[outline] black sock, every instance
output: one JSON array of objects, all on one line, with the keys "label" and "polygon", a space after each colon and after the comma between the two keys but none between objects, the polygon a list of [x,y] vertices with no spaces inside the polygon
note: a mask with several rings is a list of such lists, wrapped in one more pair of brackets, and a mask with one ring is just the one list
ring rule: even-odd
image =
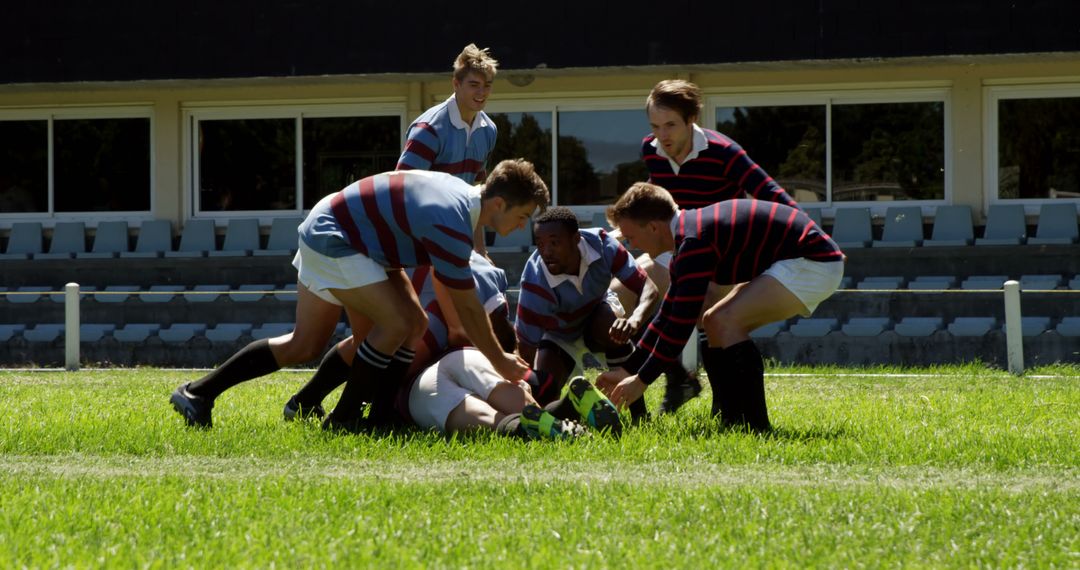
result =
[{"label": "black sock", "polygon": [[725,348],[725,356],[729,364],[736,387],[736,395],[739,401],[737,421],[757,431],[767,431],[771,429],[768,414],[764,386],[764,369],[762,356],[752,340],[747,340]]},{"label": "black sock", "polygon": [[351,368],[340,355],[336,345],[325,354],[318,368],[312,377],[295,395],[295,402],[304,409],[311,409],[318,405],[336,388],[347,380]]},{"label": "black sock", "polygon": [[263,376],[280,369],[271,349],[268,338],[252,342],[235,354],[225,363],[198,380],[190,384],[188,389],[192,394],[206,399],[213,400],[226,390],[245,381]]},{"label": "black sock", "polygon": [[725,349],[718,347],[711,347],[705,346],[701,352],[702,359],[712,391],[712,408],[711,412],[714,417],[719,416],[725,424],[734,422],[736,413],[735,409],[731,383],[725,376],[732,374],[733,370],[725,370],[726,360]]},{"label": "black sock", "polygon": [[520,413],[513,413],[505,416],[497,425],[495,429],[496,432],[507,435],[520,435]]},{"label": "black sock", "polygon": [[534,398],[540,406],[544,406],[558,399],[561,391],[561,384],[555,381],[554,376],[550,373],[542,371],[530,371],[526,376],[526,381],[530,387]]},{"label": "black sock", "polygon": [[542,407],[548,412],[558,419],[563,420],[568,420],[577,421],[581,419],[576,409],[568,397],[560,398],[549,403]]},{"label": "black sock", "polygon": [[382,425],[391,425],[400,423],[401,418],[395,407],[397,395],[405,380],[405,376],[415,357],[415,351],[404,347],[400,347],[393,355],[384,375],[373,386],[373,396],[369,419],[373,424]]},{"label": "black sock", "polygon": [[350,371],[349,378],[338,402],[331,415],[334,420],[344,423],[353,421],[361,416],[363,403],[373,401],[376,386],[383,383],[387,380],[387,369],[393,357],[382,353],[368,344],[366,340],[358,348]]},{"label": "black sock", "polygon": [[635,422],[649,419],[649,413],[645,401],[644,394],[636,400],[627,406],[631,416],[631,420]]},{"label": "black sock", "polygon": [[630,357],[634,351],[634,344],[626,343],[617,348],[609,351],[605,352],[605,359],[609,368],[613,368],[622,367]]}]

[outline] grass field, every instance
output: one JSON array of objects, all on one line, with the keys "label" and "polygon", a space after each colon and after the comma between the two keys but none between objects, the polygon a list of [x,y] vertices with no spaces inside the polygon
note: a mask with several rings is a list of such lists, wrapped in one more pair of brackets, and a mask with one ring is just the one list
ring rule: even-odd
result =
[{"label": "grass field", "polygon": [[[771,369],[766,385],[776,434],[761,436],[719,430],[707,417],[708,394],[691,402],[677,416],[658,419],[615,440],[601,437],[572,442],[522,442],[487,435],[452,439],[421,432],[378,438],[322,434],[316,425],[283,423],[280,407],[308,374],[284,371],[233,389],[217,401],[212,431],[188,430],[166,402],[171,389],[201,373],[147,369],[82,371],[77,373],[0,371],[0,567],[324,567],[330,565],[423,568],[767,567],[993,567],[1080,568],[1080,370],[1074,367],[1045,368],[1020,379],[974,365],[912,372],[922,375],[893,376],[899,370]],[[655,410],[661,390],[656,386],[648,395]]]}]

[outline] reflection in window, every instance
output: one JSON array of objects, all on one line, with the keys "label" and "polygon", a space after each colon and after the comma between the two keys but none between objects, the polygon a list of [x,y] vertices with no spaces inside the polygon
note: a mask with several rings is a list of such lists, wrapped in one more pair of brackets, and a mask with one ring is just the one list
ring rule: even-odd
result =
[{"label": "reflection in window", "polygon": [[771,176],[798,202],[821,202],[827,200],[826,177],[826,121],[824,105],[804,106],[721,107],[716,109],[716,128],[739,144],[758,165]]},{"label": "reflection in window", "polygon": [[394,169],[400,153],[400,119],[396,116],[356,117],[303,118],[303,208],[310,209],[324,196],[337,191],[362,178]]},{"label": "reflection in window", "polygon": [[647,170],[640,156],[641,139],[648,133],[648,122],[642,110],[620,110],[616,111],[560,111],[558,117],[558,204],[566,205],[612,204],[632,183],[649,179]]},{"label": "reflection in window", "polygon": [[551,169],[551,139],[552,121],[550,112],[514,112],[510,113],[493,113],[489,115],[498,129],[498,136],[494,147],[488,160],[487,168],[489,172],[499,162],[506,159],[523,158],[533,163],[537,172],[549,187],[552,188]]},{"label": "reflection in window", "polygon": [[912,103],[897,103],[834,105],[832,109],[832,201],[917,200],[939,200],[944,198],[944,106],[942,102],[916,102]]},{"label": "reflection in window", "polygon": [[0,121],[0,213],[43,213],[48,211],[48,160],[47,156],[48,142],[48,122],[44,120],[32,121]]},{"label": "reflection in window", "polygon": [[295,119],[205,120],[199,121],[199,170],[198,177],[201,210],[206,211],[268,210],[292,210],[296,208],[296,165]]},{"label": "reflection in window", "polygon": [[54,211],[59,212],[122,211],[146,211],[150,209],[150,121],[146,118],[54,120]]},{"label": "reflection in window", "polygon": [[1004,199],[1029,198],[1080,198],[1080,97],[1059,98],[1000,100],[998,106],[998,135],[999,197]]}]

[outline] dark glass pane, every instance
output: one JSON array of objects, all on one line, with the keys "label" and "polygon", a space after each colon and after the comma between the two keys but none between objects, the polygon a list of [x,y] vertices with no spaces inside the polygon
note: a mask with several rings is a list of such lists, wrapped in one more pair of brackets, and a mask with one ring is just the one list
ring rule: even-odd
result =
[{"label": "dark glass pane", "polygon": [[400,118],[396,116],[374,117],[304,118],[303,123],[303,167],[304,209],[310,209],[323,197],[365,177],[394,169],[401,150]]},{"label": "dark glass pane", "polygon": [[54,210],[60,212],[111,211],[150,211],[151,191],[150,168],[150,120],[145,118],[54,120]]},{"label": "dark glass pane", "polygon": [[832,112],[833,201],[903,200],[939,200],[944,198],[944,105],[940,102],[834,105]]},{"label": "dark glass pane", "polygon": [[201,211],[292,210],[297,208],[296,191],[296,138],[295,119],[280,119],[206,120],[199,121],[199,183]]},{"label": "dark glass pane", "polygon": [[487,167],[489,171],[503,159],[523,158],[533,163],[536,170],[551,189],[552,183],[551,172],[552,152],[551,148],[552,124],[550,112],[516,112],[512,113],[492,113],[490,116],[498,128],[498,137],[488,161]]},{"label": "dark glass pane", "polygon": [[0,121],[0,213],[15,213],[48,212],[48,171],[47,152],[48,148],[47,121]]},{"label": "dark glass pane", "polygon": [[1080,97],[999,101],[998,153],[1000,198],[1080,198]]},{"label": "dark glass pane", "polygon": [[565,205],[611,204],[634,182],[648,180],[648,173],[640,154],[641,139],[649,132],[647,119],[643,110],[614,111],[573,111],[559,112],[558,169],[558,204]]},{"label": "dark glass pane", "polygon": [[826,114],[824,105],[799,106],[722,107],[716,109],[716,129],[736,141],[759,166],[779,183],[797,202],[820,202],[826,200]]}]

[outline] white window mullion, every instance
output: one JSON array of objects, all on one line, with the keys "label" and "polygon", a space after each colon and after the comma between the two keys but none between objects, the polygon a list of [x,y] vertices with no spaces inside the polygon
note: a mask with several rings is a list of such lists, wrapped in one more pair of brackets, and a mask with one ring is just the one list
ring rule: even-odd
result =
[{"label": "white window mullion", "polygon": [[552,126],[551,149],[551,165],[552,170],[551,175],[552,182],[551,195],[552,205],[559,205],[558,196],[558,146],[559,132],[558,127],[559,119],[558,115],[559,107],[555,106],[551,112]]},{"label": "white window mullion", "polygon": [[831,101],[825,102],[826,122],[826,130],[825,134],[826,140],[825,172],[826,194],[826,207],[833,207],[832,160],[832,123],[831,119],[832,105]]},{"label": "white window mullion", "polygon": [[295,174],[296,178],[295,207],[296,211],[302,211],[304,208],[303,167],[303,129],[302,131],[303,114],[296,116],[295,123],[295,128],[296,170]]}]

